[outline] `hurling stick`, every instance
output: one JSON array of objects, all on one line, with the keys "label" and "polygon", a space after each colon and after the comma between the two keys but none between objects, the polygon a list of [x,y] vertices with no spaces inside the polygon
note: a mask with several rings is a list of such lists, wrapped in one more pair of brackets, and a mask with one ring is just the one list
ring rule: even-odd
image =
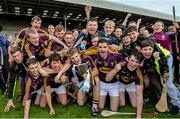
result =
[{"label": "hurling stick", "polygon": [[173,11],[173,21],[176,22],[176,18],[175,11],[175,7],[174,5],[172,9]]},{"label": "hurling stick", "polygon": [[[87,5],[86,7],[85,5],[85,10],[87,21],[90,17],[90,13],[92,9],[92,7]],[[72,49],[73,48],[75,48],[79,46],[82,41],[84,37],[83,36],[77,40],[74,41]]]},{"label": "hurling stick", "polygon": [[[178,43],[177,34],[175,34],[175,42],[176,50],[177,54],[179,54],[179,50]],[[172,9],[173,11],[173,23],[176,23],[176,16],[175,11],[175,7],[174,5]]]},{"label": "hurling stick", "polygon": [[160,112],[165,112],[169,110],[168,108],[167,99],[167,88],[166,79],[162,79],[164,80],[163,83],[163,87],[160,99],[156,105],[156,109]]},{"label": "hurling stick", "polygon": [[133,113],[121,112],[116,112],[105,110],[104,109],[101,113],[102,116],[106,117],[114,115],[135,115],[137,113]]}]

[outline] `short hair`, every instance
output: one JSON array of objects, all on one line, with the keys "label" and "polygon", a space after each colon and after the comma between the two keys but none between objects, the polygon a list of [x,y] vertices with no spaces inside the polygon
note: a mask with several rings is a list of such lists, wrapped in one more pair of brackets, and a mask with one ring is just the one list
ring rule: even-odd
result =
[{"label": "short hair", "polygon": [[76,30],[79,34],[79,30],[77,29],[73,29],[72,32],[73,34]]},{"label": "short hair", "polygon": [[77,50],[79,49],[73,48],[75,49],[70,49],[68,52],[68,56],[70,57],[77,53],[79,54],[81,53]]},{"label": "short hair", "polygon": [[96,33],[92,35],[92,39],[98,37],[100,37],[99,33],[97,31]]},{"label": "short hair", "polygon": [[120,26],[116,26],[114,31],[118,30],[116,29],[121,29],[122,31],[122,27]]},{"label": "short hair", "polygon": [[141,63],[142,62],[144,58],[142,54],[136,50],[134,48],[130,53],[128,57],[128,58],[132,56],[132,55]]},{"label": "short hair", "polygon": [[136,22],[134,21],[130,21],[128,24],[128,26],[131,24],[135,23],[136,25]]},{"label": "short hair", "polygon": [[65,29],[63,25],[59,24],[55,27],[55,32],[58,32],[65,31]]},{"label": "short hair", "polygon": [[48,27],[53,26],[54,28],[54,25],[53,24],[49,24]]},{"label": "short hair", "polygon": [[161,23],[164,28],[164,22],[159,20],[160,21],[157,21],[153,24],[157,23]]},{"label": "short hair", "polygon": [[153,41],[149,39],[144,39],[146,40],[141,41],[141,48],[145,47],[150,46],[154,48],[154,42]]},{"label": "short hair", "polygon": [[27,38],[30,38],[30,36],[28,35],[32,34],[36,34],[38,32],[36,31],[35,30],[30,28],[31,29],[27,29],[25,33],[26,33]]},{"label": "short hair", "polygon": [[121,35],[121,39],[125,38],[123,37],[127,37],[129,36],[125,33]]},{"label": "short hair", "polygon": [[37,64],[38,62],[38,60],[34,57],[30,57],[26,62],[26,66],[28,66],[32,64]]},{"label": "short hair", "polygon": [[54,52],[61,51],[64,49],[64,46],[63,46],[59,44],[55,44],[55,46],[54,44],[52,48]]},{"label": "short hair", "polygon": [[41,18],[37,16],[35,16],[31,19],[31,23],[35,21],[36,20],[42,22]]},{"label": "short hair", "polygon": [[21,48],[19,47],[12,47],[10,51],[11,54],[13,54],[17,52],[18,51],[22,52],[21,51]]},{"label": "short hair", "polygon": [[177,27],[174,26],[168,26],[168,31],[170,31],[174,29],[175,28]]},{"label": "short hair", "polygon": [[127,29],[126,33],[129,33],[135,31],[137,32],[137,27],[135,26],[129,26]]},{"label": "short hair", "polygon": [[68,34],[69,35],[73,35],[73,33],[71,31],[67,31],[64,36]]},{"label": "short hair", "polygon": [[107,39],[103,37],[101,37],[98,42],[98,46],[100,42],[101,43],[107,43],[108,46],[109,44],[109,43]]},{"label": "short hair", "polygon": [[90,17],[87,21],[87,25],[89,22],[99,22],[96,20],[98,19],[94,17]]},{"label": "short hair", "polygon": [[49,62],[52,63],[52,61],[60,61],[60,56],[58,54],[54,53],[52,54],[51,54],[49,58]]},{"label": "short hair", "polygon": [[105,23],[105,25],[113,25],[111,26],[115,27],[115,22],[111,20],[107,20]]}]

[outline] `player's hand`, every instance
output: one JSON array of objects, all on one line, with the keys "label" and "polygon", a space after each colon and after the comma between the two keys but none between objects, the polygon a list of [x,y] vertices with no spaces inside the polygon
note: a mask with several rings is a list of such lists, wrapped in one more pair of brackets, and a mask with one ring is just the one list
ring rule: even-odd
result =
[{"label": "player's hand", "polygon": [[139,18],[137,21],[137,23],[141,23],[142,19],[143,18]]},{"label": "player's hand", "polygon": [[132,15],[133,14],[129,13],[127,14],[127,18],[131,17]]},{"label": "player's hand", "polygon": [[160,53],[158,52],[154,52],[153,55],[154,58],[156,59],[160,59]]},{"label": "player's hand", "polygon": [[4,109],[4,112],[9,112],[9,111],[11,107],[15,108],[15,106],[12,100],[11,98],[10,101],[9,99]]},{"label": "player's hand", "polygon": [[49,114],[50,115],[54,115],[55,113],[54,109],[50,109]]},{"label": "player's hand", "polygon": [[114,69],[117,73],[120,69],[121,71],[121,64],[119,63],[115,65]]},{"label": "player's hand", "polygon": [[60,83],[60,78],[62,74],[59,72],[54,79],[54,80],[56,83]]},{"label": "player's hand", "polygon": [[141,47],[140,46],[136,46],[135,49],[139,52],[141,52]]},{"label": "player's hand", "polygon": [[163,79],[164,79],[168,80],[169,76],[169,74],[170,73],[167,72],[163,73]]}]

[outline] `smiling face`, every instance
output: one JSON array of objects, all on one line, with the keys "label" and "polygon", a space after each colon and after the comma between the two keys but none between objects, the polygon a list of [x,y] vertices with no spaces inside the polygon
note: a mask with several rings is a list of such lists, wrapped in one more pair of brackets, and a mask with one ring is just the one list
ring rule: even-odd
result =
[{"label": "smiling face", "polygon": [[55,31],[55,34],[58,39],[63,39],[64,38],[65,32],[66,31],[63,30],[59,31]]},{"label": "smiling face", "polygon": [[164,26],[163,22],[159,21],[157,22],[153,25],[153,29],[155,33],[157,33],[161,32],[164,28]]},{"label": "smiling face", "polygon": [[139,34],[137,31],[132,31],[128,33],[128,35],[133,43],[134,42],[136,41]]},{"label": "smiling face", "polygon": [[108,53],[109,47],[108,49],[108,44],[106,43],[98,43],[98,50],[100,57],[104,58],[105,60],[106,58]]},{"label": "smiling face", "polygon": [[94,37],[91,41],[93,46],[97,47],[99,39],[99,37]]},{"label": "smiling face", "polygon": [[98,28],[98,24],[97,21],[88,21],[86,28],[87,28],[88,33],[92,35],[95,34]]},{"label": "smiling face", "polygon": [[131,40],[129,36],[126,36],[122,38],[123,45],[125,46],[129,46],[131,44]]},{"label": "smiling face", "polygon": [[120,38],[122,34],[122,30],[120,28],[116,28],[114,33],[116,36],[116,37]]},{"label": "smiling face", "polygon": [[37,63],[33,64],[29,64],[28,67],[30,74],[32,77],[38,77],[39,75],[39,70],[38,72],[39,68],[39,64]]},{"label": "smiling face", "polygon": [[154,49],[152,48],[154,47],[148,46],[141,48],[142,53],[145,58],[146,59],[150,59],[152,55]]},{"label": "smiling face", "polygon": [[21,63],[23,62],[23,56],[21,52],[22,51],[16,51],[15,53],[11,54],[16,63],[20,64]]},{"label": "smiling face", "polygon": [[114,30],[114,26],[111,24],[105,24],[104,29],[105,33],[109,35],[111,35],[112,34]]},{"label": "smiling face", "polygon": [[131,55],[128,59],[128,61],[127,66],[130,71],[132,71],[136,70],[139,66],[140,64],[136,57],[133,55]]},{"label": "smiling face", "polygon": [[40,29],[41,25],[41,21],[36,19],[35,20],[31,22],[32,28],[36,30],[37,31]]},{"label": "smiling face", "polygon": [[74,39],[73,35],[71,34],[66,34],[64,37],[64,39],[66,43],[67,46],[70,47],[73,45]]},{"label": "smiling face", "polygon": [[72,63],[77,65],[82,63],[81,56],[79,53],[77,53],[73,54],[70,58],[72,62]]},{"label": "smiling face", "polygon": [[50,63],[52,69],[56,71],[60,71],[62,67],[62,65],[60,61],[61,60],[57,61],[51,61],[51,65]]},{"label": "smiling face", "polygon": [[30,33],[28,38],[27,39],[31,44],[35,46],[39,46],[39,36],[37,32],[35,33]]}]

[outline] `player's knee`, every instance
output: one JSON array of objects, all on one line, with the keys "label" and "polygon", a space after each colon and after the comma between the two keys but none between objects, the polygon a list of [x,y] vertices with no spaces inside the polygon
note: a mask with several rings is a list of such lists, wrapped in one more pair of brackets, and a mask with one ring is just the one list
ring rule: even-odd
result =
[{"label": "player's knee", "polygon": [[83,106],[84,105],[84,101],[80,100],[77,101],[78,105],[79,106]]},{"label": "player's knee", "polygon": [[67,105],[67,101],[63,101],[62,103],[61,101],[62,106],[66,106]]},{"label": "player's knee", "polygon": [[40,107],[44,108],[45,106],[46,108],[46,104],[44,103],[40,103]]},{"label": "player's knee", "polygon": [[136,104],[132,104],[132,107],[135,108],[136,108],[137,105]]},{"label": "player's knee", "polygon": [[120,103],[120,105],[119,103],[120,107],[125,107],[125,103]]}]

